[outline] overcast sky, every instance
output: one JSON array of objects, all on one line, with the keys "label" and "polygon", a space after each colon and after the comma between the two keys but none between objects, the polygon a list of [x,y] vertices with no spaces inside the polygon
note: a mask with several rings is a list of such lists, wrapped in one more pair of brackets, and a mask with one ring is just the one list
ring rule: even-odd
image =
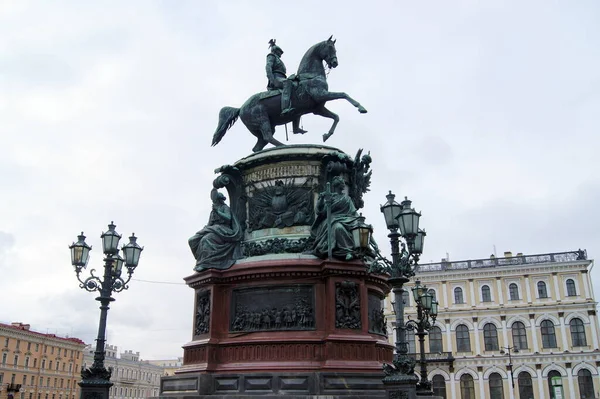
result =
[{"label": "overcast sky", "polygon": [[[475,259],[510,250],[528,254],[558,252],[586,248],[591,259],[600,256],[600,157],[600,4],[596,1],[272,1],[101,1],[0,1],[0,322],[26,321],[39,331],[79,337],[91,344],[96,336],[99,313],[95,295],[79,289],[71,266],[68,247],[82,229],[93,247],[89,268],[102,268],[100,235],[112,219],[125,238],[134,230],[145,249],[129,290],[117,294],[108,316],[109,343],[140,352],[144,360],[182,356],[181,346],[192,338],[193,293],[181,280],[193,272],[194,261],[186,240],[207,223],[210,207],[209,193],[215,168],[247,156],[256,140],[239,121],[216,148],[209,147],[221,106],[238,106],[266,85],[264,65],[269,39],[276,38],[289,71],[294,73],[303,54],[311,45],[335,35],[339,64],[328,77],[330,90],[347,92],[370,111],[364,116],[344,100],[327,105],[341,117],[337,130],[327,143],[353,156],[360,147],[372,153],[374,175],[364,211],[382,248],[389,249],[380,206],[389,190],[413,200],[428,233],[423,261]],[[301,119],[308,135],[290,137],[289,144],[320,142],[331,121],[310,114]],[[278,128],[276,138],[285,141],[285,130]]]}]

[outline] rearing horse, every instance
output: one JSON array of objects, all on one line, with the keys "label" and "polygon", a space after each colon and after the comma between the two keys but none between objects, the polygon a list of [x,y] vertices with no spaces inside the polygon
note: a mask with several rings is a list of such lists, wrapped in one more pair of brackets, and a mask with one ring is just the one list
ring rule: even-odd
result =
[{"label": "rearing horse", "polygon": [[345,99],[358,109],[359,113],[367,113],[366,109],[344,92],[329,92],[323,60],[330,69],[338,66],[334,39],[330,38],[311,47],[302,58],[295,80],[297,81],[292,96],[292,106],[295,110],[282,116],[280,94],[269,92],[258,93],[250,97],[240,108],[228,107],[223,107],[219,114],[219,124],[213,136],[212,147],[219,143],[227,131],[235,122],[239,116],[250,132],[258,138],[257,142],[253,149],[254,152],[261,151],[269,142],[275,146],[285,145],[273,137],[276,126],[292,122],[296,124],[300,116],[310,113],[333,119],[333,123],[327,134],[323,134],[323,141],[327,140],[334,132],[340,117],[326,108],[325,103],[332,100]]}]

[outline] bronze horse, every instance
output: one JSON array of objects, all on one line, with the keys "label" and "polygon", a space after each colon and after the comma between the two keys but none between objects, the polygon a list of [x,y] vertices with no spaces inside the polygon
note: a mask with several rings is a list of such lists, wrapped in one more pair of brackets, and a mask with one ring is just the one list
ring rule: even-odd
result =
[{"label": "bronze horse", "polygon": [[359,113],[367,113],[366,109],[344,92],[329,92],[323,60],[329,68],[335,68],[338,64],[334,40],[331,37],[327,40],[316,44],[307,51],[301,60],[297,75],[289,78],[294,79],[294,88],[292,96],[292,106],[295,110],[285,115],[281,115],[281,92],[275,91],[258,93],[250,97],[240,108],[228,107],[223,107],[219,114],[219,124],[213,136],[212,147],[219,143],[227,131],[235,122],[239,116],[250,132],[258,138],[252,152],[260,151],[269,143],[278,146],[285,145],[273,137],[276,126],[296,121],[296,124],[300,116],[310,113],[333,119],[333,123],[327,134],[323,134],[323,141],[327,140],[334,132],[340,117],[326,108],[325,103],[332,100],[345,99],[358,109]]}]

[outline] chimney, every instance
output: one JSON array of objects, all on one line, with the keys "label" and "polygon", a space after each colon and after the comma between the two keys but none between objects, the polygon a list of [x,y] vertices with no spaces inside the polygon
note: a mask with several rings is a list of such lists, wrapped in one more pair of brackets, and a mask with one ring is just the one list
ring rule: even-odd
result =
[{"label": "chimney", "polygon": [[504,257],[507,258],[511,258],[512,256],[512,252],[510,251],[505,251],[504,253]]},{"label": "chimney", "polygon": [[522,257],[523,255],[523,253],[522,252],[518,252],[516,256],[518,257]]}]

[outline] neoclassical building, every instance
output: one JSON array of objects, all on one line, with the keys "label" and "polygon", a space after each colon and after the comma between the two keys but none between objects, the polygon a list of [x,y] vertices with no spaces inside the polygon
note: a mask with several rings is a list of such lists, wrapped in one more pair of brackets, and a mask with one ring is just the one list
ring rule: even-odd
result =
[{"label": "neoclassical building", "polygon": [[[551,254],[529,255],[505,253],[503,258],[495,258],[425,264],[419,266],[416,277],[432,291],[439,303],[439,315],[425,342],[427,355],[429,379],[433,381],[435,393],[445,398],[460,399],[532,399],[595,398],[600,397],[599,369],[600,365],[599,329],[596,314],[596,305],[589,273],[593,264],[584,250]],[[412,295],[405,291],[404,299],[407,315],[415,319],[416,309]],[[419,353],[418,341],[415,345],[414,333],[408,332],[410,353]],[[389,311],[388,322],[394,319]],[[406,286],[409,290],[414,280]]]},{"label": "neoclassical building", "polygon": [[29,324],[16,322],[9,324],[0,324],[0,399],[75,399],[79,397],[79,388],[77,383],[80,379],[80,370],[83,360],[83,351],[86,345],[81,339],[60,337],[54,334],[44,333],[31,330]]},{"label": "neoclassical building", "polygon": [[[127,350],[118,356],[118,347],[113,345],[105,345],[105,364],[106,368],[112,368],[112,372],[111,381],[114,385],[110,388],[110,399],[129,399],[155,397],[159,395],[160,378],[164,373],[164,368],[153,364],[148,361],[140,359],[140,353]],[[85,348],[84,363],[84,368],[93,365],[94,348],[90,344]]]}]

